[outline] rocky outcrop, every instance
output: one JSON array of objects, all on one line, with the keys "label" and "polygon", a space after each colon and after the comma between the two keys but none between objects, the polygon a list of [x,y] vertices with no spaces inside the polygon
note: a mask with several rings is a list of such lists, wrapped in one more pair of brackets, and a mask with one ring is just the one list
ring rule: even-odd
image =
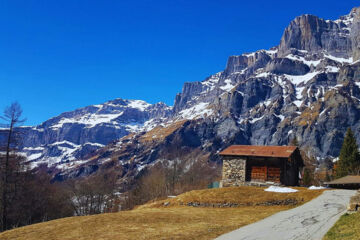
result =
[{"label": "rocky outcrop", "polygon": [[251,72],[256,69],[264,67],[271,59],[271,58],[267,52],[263,51],[257,51],[257,52],[249,54],[245,54],[238,56],[230,56],[228,59],[226,67],[224,71],[225,76],[229,76],[230,74],[240,72],[248,67],[247,71],[252,70]]},{"label": "rocky outcrop", "polygon": [[336,21],[325,20],[312,15],[307,14],[295,18],[285,30],[279,46],[279,56],[286,56],[292,48],[301,50],[305,50],[309,52],[326,51],[330,54],[335,56],[347,58],[351,56],[352,50],[352,46],[350,38],[350,30],[346,22],[347,19]]},{"label": "rocky outcrop", "polygon": [[353,53],[352,56],[354,61],[356,61],[360,59],[360,8],[353,8],[350,14],[353,18],[353,21],[351,27],[351,32],[350,36],[351,36],[352,49]]},{"label": "rocky outcrop", "polygon": [[187,82],[186,84],[185,82],[181,94],[177,94],[175,98],[174,106],[173,108],[174,112],[178,112],[185,108],[187,102],[191,100],[191,98],[195,95],[197,95],[202,92],[203,88],[203,85],[199,82]]},{"label": "rocky outcrop", "polygon": [[266,69],[267,72],[271,72],[277,74],[299,75],[303,75],[307,74],[310,70],[309,66],[299,61],[295,61],[287,58],[275,58],[267,64]]}]

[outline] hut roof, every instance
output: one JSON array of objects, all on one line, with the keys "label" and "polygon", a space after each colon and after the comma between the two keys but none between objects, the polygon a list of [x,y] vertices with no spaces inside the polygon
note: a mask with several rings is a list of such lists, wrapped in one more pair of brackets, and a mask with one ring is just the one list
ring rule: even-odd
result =
[{"label": "hut roof", "polygon": [[325,183],[325,184],[332,185],[343,185],[356,184],[360,184],[360,175],[349,175],[338,179],[336,179],[330,182]]},{"label": "hut roof", "polygon": [[298,148],[295,146],[264,146],[244,145],[232,145],[227,148],[218,154],[225,156],[249,156],[270,157],[276,157],[287,158],[291,156],[295,151]]}]

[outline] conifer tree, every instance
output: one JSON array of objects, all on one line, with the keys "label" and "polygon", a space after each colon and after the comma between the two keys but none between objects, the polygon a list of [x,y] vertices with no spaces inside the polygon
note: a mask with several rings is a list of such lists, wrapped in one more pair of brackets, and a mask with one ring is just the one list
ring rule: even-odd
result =
[{"label": "conifer tree", "polygon": [[313,178],[311,172],[308,168],[305,168],[304,170],[303,181],[303,185],[306,186],[310,186],[312,184],[313,180]]},{"label": "conifer tree", "polygon": [[337,165],[336,172],[336,177],[342,177],[348,175],[355,175],[359,174],[360,168],[360,156],[357,143],[354,135],[351,129],[349,128],[348,127],[343,143],[340,153],[339,158]]}]

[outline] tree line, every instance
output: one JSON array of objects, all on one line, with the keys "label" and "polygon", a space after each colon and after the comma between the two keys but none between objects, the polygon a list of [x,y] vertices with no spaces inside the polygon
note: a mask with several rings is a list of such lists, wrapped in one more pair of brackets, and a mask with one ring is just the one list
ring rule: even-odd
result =
[{"label": "tree line", "polygon": [[98,173],[86,178],[61,182],[51,183],[51,177],[47,171],[47,167],[39,167],[35,169],[29,169],[26,163],[26,157],[18,151],[18,147],[21,142],[22,134],[18,127],[26,120],[22,118],[22,110],[20,105],[16,102],[5,108],[3,116],[1,116],[2,124],[2,136],[6,136],[5,139],[1,139],[5,144],[0,147],[0,231],[4,231],[12,228],[69,216],[95,214],[114,211],[118,211],[115,192],[116,175],[112,171]]}]

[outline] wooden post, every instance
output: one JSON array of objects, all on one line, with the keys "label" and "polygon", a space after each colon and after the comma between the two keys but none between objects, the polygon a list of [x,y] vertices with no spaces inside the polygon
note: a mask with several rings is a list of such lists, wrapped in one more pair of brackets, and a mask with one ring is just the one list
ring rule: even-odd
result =
[{"label": "wooden post", "polygon": [[265,177],[266,175],[265,181],[268,181],[268,167],[269,166],[265,165]]}]

